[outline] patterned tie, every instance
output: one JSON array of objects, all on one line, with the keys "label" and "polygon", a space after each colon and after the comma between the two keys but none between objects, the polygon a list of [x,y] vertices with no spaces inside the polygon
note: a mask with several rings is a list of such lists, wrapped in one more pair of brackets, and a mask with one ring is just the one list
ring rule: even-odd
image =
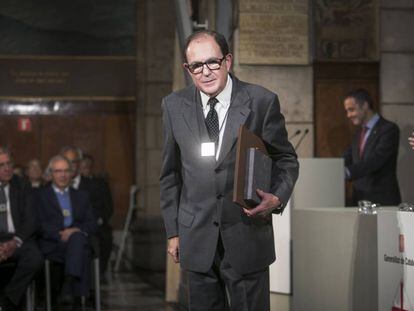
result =
[{"label": "patterned tie", "polygon": [[359,153],[360,157],[362,157],[365,145],[365,136],[368,129],[368,127],[364,126],[363,126],[361,130],[359,142]]},{"label": "patterned tie", "polygon": [[218,102],[218,101],[215,97],[211,97],[208,101],[207,105],[210,105],[210,109],[206,117],[205,121],[209,136],[211,141],[218,143],[219,131],[219,124],[217,111],[215,110],[215,106]]},{"label": "patterned tie", "polygon": [[4,185],[1,185],[0,188],[0,233],[8,232],[7,213],[7,199],[5,194]]}]

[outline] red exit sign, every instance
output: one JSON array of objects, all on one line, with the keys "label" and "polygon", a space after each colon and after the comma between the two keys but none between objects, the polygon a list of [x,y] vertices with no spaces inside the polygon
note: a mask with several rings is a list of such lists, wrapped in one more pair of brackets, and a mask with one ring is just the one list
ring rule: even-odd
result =
[{"label": "red exit sign", "polygon": [[23,132],[31,132],[32,130],[32,123],[30,119],[31,118],[19,118],[18,121],[18,131]]}]

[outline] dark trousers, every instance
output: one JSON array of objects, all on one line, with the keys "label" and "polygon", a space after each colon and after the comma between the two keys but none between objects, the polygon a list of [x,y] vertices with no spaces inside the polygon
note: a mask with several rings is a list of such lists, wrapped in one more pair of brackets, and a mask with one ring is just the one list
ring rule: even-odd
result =
[{"label": "dark trousers", "polygon": [[238,274],[225,259],[223,246],[220,237],[218,244],[213,265],[206,273],[187,271],[188,280],[189,302],[189,311],[221,311],[225,310],[238,311],[270,311],[269,268],[245,275]]},{"label": "dark trousers", "polygon": [[8,261],[15,262],[16,266],[15,270],[10,280],[6,285],[5,294],[15,305],[19,305],[24,295],[26,290],[34,278],[36,274],[43,266],[43,257],[35,241],[30,240],[23,243],[21,247],[16,249],[15,253],[13,255]]},{"label": "dark trousers", "polygon": [[55,248],[49,252],[44,254],[46,258],[52,261],[62,263],[64,264],[65,276],[70,276],[75,277],[75,282],[73,286],[73,294],[76,296],[84,296],[89,293],[90,283],[90,269],[91,251],[88,238],[83,234],[79,232],[76,232],[72,234],[67,242],[61,242],[57,243]]}]

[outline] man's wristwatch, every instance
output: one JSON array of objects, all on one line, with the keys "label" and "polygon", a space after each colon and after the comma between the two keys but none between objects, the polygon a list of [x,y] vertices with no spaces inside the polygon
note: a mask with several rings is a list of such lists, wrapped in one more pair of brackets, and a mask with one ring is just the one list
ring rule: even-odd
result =
[{"label": "man's wristwatch", "polygon": [[273,211],[273,213],[278,214],[282,214],[284,209],[285,205],[286,204],[282,203],[276,207],[275,208]]}]

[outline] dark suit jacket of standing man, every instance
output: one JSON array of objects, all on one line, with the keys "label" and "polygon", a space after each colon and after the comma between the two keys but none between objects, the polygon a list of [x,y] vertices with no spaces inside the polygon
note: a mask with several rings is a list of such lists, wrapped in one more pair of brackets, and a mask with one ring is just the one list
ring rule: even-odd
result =
[{"label": "dark suit jacket of standing man", "polygon": [[271,216],[267,217],[248,217],[239,206],[232,202],[237,139],[239,127],[244,124],[249,129],[264,140],[274,161],[272,166],[271,193],[279,197],[282,203],[287,203],[298,175],[298,164],[295,151],[287,139],[284,119],[281,113],[277,95],[259,86],[245,83],[232,76],[233,82],[232,95],[219,158],[201,156],[201,143],[209,140],[202,110],[200,94],[194,85],[188,87],[165,98],[162,103],[164,131],[164,141],[163,160],[160,180],[161,192],[161,207],[165,223],[167,238],[179,236],[180,246],[180,263],[183,268],[197,272],[207,272],[212,265],[217,246],[219,234],[221,235],[226,259],[239,274],[245,274],[265,269],[275,260],[274,240]]},{"label": "dark suit jacket of standing man", "polygon": [[[11,237],[15,236],[21,239],[23,243],[21,247],[17,249],[12,259],[17,261],[19,265],[7,286],[6,291],[6,295],[17,305],[21,300],[27,288],[37,272],[42,266],[43,262],[43,258],[35,240],[35,234],[38,227],[35,208],[31,203],[29,190],[17,176],[13,176],[9,183],[9,198],[11,215],[15,229],[15,233]],[[7,239],[4,236],[2,240]]]},{"label": "dark suit jacket of standing man", "polygon": [[381,117],[373,128],[365,144],[364,150],[361,158],[359,154],[359,140],[361,133],[361,128],[357,131],[353,138],[352,144],[345,154],[345,165],[350,174],[350,178],[353,182],[353,188],[352,205],[357,205],[358,200],[367,200],[384,205],[397,205],[401,202],[401,198],[397,178],[397,162],[399,142],[399,129],[397,125]]}]

